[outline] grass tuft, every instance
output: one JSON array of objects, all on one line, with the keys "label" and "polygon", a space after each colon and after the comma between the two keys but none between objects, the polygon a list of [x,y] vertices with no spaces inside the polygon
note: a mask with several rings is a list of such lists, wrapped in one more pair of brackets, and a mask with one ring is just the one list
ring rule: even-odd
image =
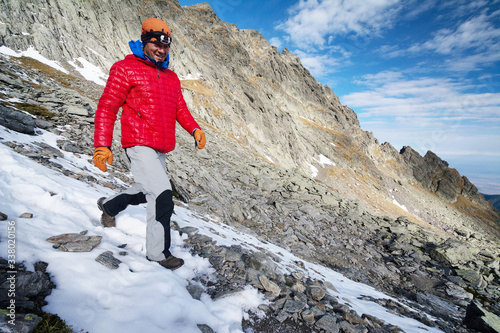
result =
[{"label": "grass tuft", "polygon": [[65,321],[58,316],[54,314],[48,313],[44,313],[42,317],[42,321],[35,326],[33,333],[75,333],[70,326],[66,325]]},{"label": "grass tuft", "polygon": [[55,116],[55,113],[50,111],[46,108],[42,106],[27,103],[23,102],[14,102],[16,103],[12,103],[15,108],[25,111],[33,115],[37,116],[41,116],[47,118],[51,118]]}]

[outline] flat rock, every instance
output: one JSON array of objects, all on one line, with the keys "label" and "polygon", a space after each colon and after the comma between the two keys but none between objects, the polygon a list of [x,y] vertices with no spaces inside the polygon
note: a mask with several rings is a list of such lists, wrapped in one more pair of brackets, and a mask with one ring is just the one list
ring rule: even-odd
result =
[{"label": "flat rock", "polygon": [[182,233],[181,234],[185,233],[189,236],[187,237],[191,237],[197,234],[198,234],[199,230],[198,228],[188,226],[186,227],[181,228],[178,230]]},{"label": "flat rock", "polygon": [[111,269],[116,269],[118,268],[121,261],[113,256],[113,254],[111,251],[107,251],[102,253],[94,260]]},{"label": "flat rock", "polygon": [[434,249],[430,251],[430,256],[434,259],[440,262],[449,264],[454,265],[471,261],[475,260],[476,256],[479,252],[479,249],[476,248],[465,242],[450,238],[441,244],[440,244]]},{"label": "flat rock", "polygon": [[203,287],[201,285],[195,284],[191,284],[193,285],[188,285],[186,288],[194,300],[195,299],[200,300],[202,295],[205,291]]},{"label": "flat rock", "polygon": [[88,236],[82,235],[79,233],[66,233],[47,238],[46,241],[53,243],[64,244],[64,243],[75,242],[86,240],[90,237]]},{"label": "flat rock", "polygon": [[50,237],[46,239],[46,241],[60,245],[57,248],[63,251],[68,252],[89,252],[101,243],[102,236],[89,236],[83,235],[79,233],[68,233]]},{"label": "flat rock", "polygon": [[326,289],[324,287],[313,285],[312,285],[308,287],[307,292],[308,296],[310,296],[313,300],[318,301],[322,300],[324,297],[326,293]]},{"label": "flat rock", "polygon": [[315,324],[315,326],[326,331],[327,332],[339,332],[339,327],[337,323],[337,318],[331,314],[327,314],[319,319]]},{"label": "flat rock", "polygon": [[290,313],[294,313],[299,312],[303,310],[307,307],[307,304],[303,302],[290,299],[288,299],[285,303],[283,309],[284,310]]},{"label": "flat rock", "polygon": [[278,296],[280,293],[280,288],[277,284],[272,281],[271,281],[265,276],[264,275],[260,275],[259,278],[260,281],[265,290],[271,292],[274,296]]}]

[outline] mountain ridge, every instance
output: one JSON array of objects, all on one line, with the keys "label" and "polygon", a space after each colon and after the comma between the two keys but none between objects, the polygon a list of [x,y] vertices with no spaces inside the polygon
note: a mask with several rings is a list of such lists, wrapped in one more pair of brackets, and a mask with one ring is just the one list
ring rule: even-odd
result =
[{"label": "mountain ridge", "polygon": [[[277,108],[281,113],[264,121],[278,124],[285,132],[284,140],[294,142],[291,149],[283,149],[280,142],[261,140],[263,136],[280,137],[281,131],[262,135],[260,131],[252,132],[254,128],[266,128],[260,120],[250,119],[257,122],[257,126],[250,128],[245,138],[256,138],[249,143],[265,147],[257,153],[264,156],[271,156],[272,160],[285,167],[295,167],[307,174],[316,156],[310,156],[311,152],[335,158],[336,167],[354,172],[353,176],[359,184],[367,174],[370,178],[370,183],[376,184],[383,189],[380,193],[391,199],[390,188],[384,188],[383,183],[379,182],[381,174],[377,169],[381,163],[377,163],[376,155],[381,157],[382,165],[393,159],[398,163],[392,171],[397,178],[407,179],[409,183],[413,182],[422,183],[421,186],[442,197],[441,200],[454,204],[460,195],[469,198],[477,203],[479,214],[483,217],[489,213],[480,213],[491,209],[487,202],[478,194],[477,189],[467,180],[462,178],[444,177],[440,187],[431,187],[421,182],[426,176],[417,179],[415,175],[443,173],[447,175],[456,175],[457,171],[448,167],[445,161],[434,163],[435,171],[426,168],[423,162],[412,162],[421,160],[420,155],[413,150],[413,158],[406,158],[404,153],[409,151],[408,147],[397,154],[389,149],[382,149],[373,135],[360,129],[356,114],[352,109],[342,105],[331,89],[318,83],[300,63],[299,59],[285,49],[282,53],[282,57],[288,59],[290,65],[282,68],[270,61],[272,70],[267,69],[260,64],[254,64],[249,59],[249,64],[253,71],[247,74],[261,79],[249,80],[253,85],[240,94],[241,104],[245,105],[245,96],[249,100],[250,106],[261,111],[261,116],[265,117],[267,112],[273,114],[272,109]],[[273,74],[280,78],[289,76],[280,74],[295,71],[298,75],[292,77],[305,78],[302,87],[298,90],[286,78],[279,83],[295,92],[293,97],[296,101],[305,100],[304,104],[286,105],[289,94],[279,99],[279,91],[266,92],[262,85],[255,84],[269,76],[268,87],[274,83]],[[269,49],[271,56],[279,54],[257,31],[242,30],[238,32],[252,36],[251,41],[258,39],[251,47],[265,54]],[[251,96],[258,89],[264,90],[257,96],[272,96],[285,106],[280,109],[277,104],[262,105],[259,99]],[[363,171],[366,175],[358,176],[360,171],[356,172],[356,165],[360,157],[367,166]],[[347,138],[348,142],[337,150],[324,149],[338,142],[342,143]],[[211,18],[215,15],[208,5],[198,6]],[[317,137],[317,132],[318,128],[328,133],[329,141]],[[491,221],[493,232],[497,234],[498,217]],[[246,128],[246,118],[245,121],[236,122],[238,128]],[[250,54],[249,42],[242,43]],[[192,101],[193,107],[198,111],[200,105]],[[353,151],[352,147],[362,152],[352,156]],[[327,184],[332,183],[327,179],[317,179]],[[237,94],[233,90],[230,98],[234,98]],[[341,188],[354,185],[347,182]],[[446,192],[454,193],[451,195],[440,195]],[[230,126],[226,123],[220,126],[226,128]],[[310,137],[315,137],[315,142],[310,142]],[[231,29],[238,29],[233,25],[229,25]],[[237,87],[246,87],[239,83]],[[363,154],[370,158],[362,158]],[[461,211],[468,215],[469,211]],[[321,90],[320,94],[313,93]],[[289,110],[303,110],[294,112]]]},{"label": "mountain ridge", "polygon": [[[317,82],[296,56],[286,50],[281,53],[254,30],[240,30],[234,25],[221,21],[207,3],[183,8],[175,1],[149,2],[135,6],[59,0],[43,2],[48,6],[56,5],[54,11],[40,10],[29,18],[22,14],[14,1],[2,2],[0,33],[1,45],[22,52],[32,45],[51,60],[57,60],[69,73],[63,73],[25,58],[2,59],[0,78],[3,89],[1,106],[22,110],[34,109],[38,112],[36,123],[38,127],[61,133],[59,126],[71,125],[72,131],[64,132],[71,144],[87,155],[92,155],[92,133],[93,113],[103,87],[87,80],[68,62],[82,57],[101,67],[104,74],[111,63],[129,52],[126,48],[127,40],[138,38],[138,29],[132,28],[149,16],[161,16],[170,24],[174,35],[171,67],[181,78],[185,98],[193,114],[207,132],[209,141],[206,150],[194,153],[192,138],[179,130],[176,150],[167,156],[169,175],[197,211],[218,217],[225,223],[254,233],[266,241],[279,245],[305,258],[338,268],[348,275],[385,290],[392,290],[396,284],[404,293],[435,292],[409,273],[413,269],[403,265],[399,252],[425,253],[423,262],[437,260],[455,269],[487,271],[481,281],[495,275],[495,266],[484,268],[449,257],[449,249],[480,248],[494,263],[498,255],[498,214],[477,192],[477,188],[431,151],[423,157],[409,146],[398,151],[388,143],[380,144],[372,133],[361,130],[355,111],[341,103],[330,88]],[[110,171],[110,179],[102,184],[111,188],[121,188],[117,179],[132,182],[126,170],[127,160],[119,146],[119,123],[112,146],[116,161]],[[48,29],[32,30],[42,22],[51,22],[49,27],[63,26],[52,35],[46,36]],[[77,25],[84,32],[60,46],[59,39],[75,31]],[[434,283],[447,274],[429,277],[421,273]],[[132,18],[122,23],[118,18],[127,14]],[[395,265],[409,271],[393,272]],[[14,21],[15,15],[22,15],[17,26]],[[26,9],[36,5],[25,2]],[[23,103],[13,102],[13,98],[21,99]],[[460,241],[451,245],[448,239]],[[110,30],[116,38],[111,41]],[[408,230],[418,235],[408,235]]]}]

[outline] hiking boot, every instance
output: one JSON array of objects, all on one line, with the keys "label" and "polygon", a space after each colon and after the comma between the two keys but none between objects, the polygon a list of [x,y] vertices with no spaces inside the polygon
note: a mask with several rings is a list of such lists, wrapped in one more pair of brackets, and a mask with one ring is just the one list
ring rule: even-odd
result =
[{"label": "hiking boot", "polygon": [[184,260],[179,258],[177,258],[172,255],[169,256],[169,257],[163,260],[159,261],[157,261],[159,264],[165,268],[172,270],[174,270],[181,267],[184,263]]},{"label": "hiking boot", "polygon": [[107,198],[104,197],[101,197],[97,202],[98,208],[103,212],[101,216],[101,222],[104,227],[115,227],[116,225],[115,217],[113,216],[108,215],[104,209],[103,205],[103,201]]}]

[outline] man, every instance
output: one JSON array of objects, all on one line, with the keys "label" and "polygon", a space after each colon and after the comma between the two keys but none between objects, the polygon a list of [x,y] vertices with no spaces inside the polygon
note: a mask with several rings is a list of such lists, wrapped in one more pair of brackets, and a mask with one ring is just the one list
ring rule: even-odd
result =
[{"label": "man", "polygon": [[146,253],[148,260],[157,262],[164,267],[172,270],[181,267],[184,261],[170,254],[170,220],[174,207],[170,182],[166,172],[166,154],[175,148],[175,126],[177,122],[196,139],[198,149],[203,149],[206,143],[205,135],[189,111],[182,95],[179,79],[175,73],[168,69],[171,38],[171,30],[165,22],[156,18],[147,18],[142,25],[141,41],[128,42],[133,53],[111,67],[106,86],[98,104],[95,116],[94,146],[95,150],[93,159],[96,166],[105,173],[107,169],[106,163],[112,165],[113,155],[110,149],[113,135],[113,129],[119,109],[122,108],[121,120],[121,143],[130,161],[130,167],[135,183],[131,188],[110,197],[98,199],[98,207],[102,212],[101,221],[105,227],[115,227],[115,216],[130,204],[135,205],[147,202]]}]

